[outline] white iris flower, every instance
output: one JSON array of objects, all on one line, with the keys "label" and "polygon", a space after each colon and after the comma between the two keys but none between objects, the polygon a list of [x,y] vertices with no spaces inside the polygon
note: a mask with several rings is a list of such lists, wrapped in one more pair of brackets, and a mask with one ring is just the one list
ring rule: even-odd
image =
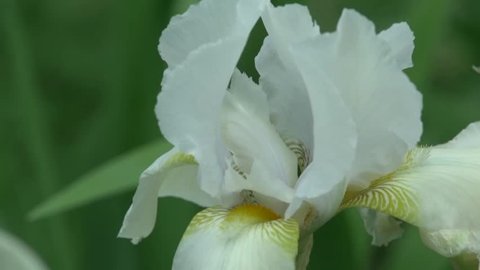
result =
[{"label": "white iris flower", "polygon": [[[173,269],[305,269],[312,243],[312,232],[341,210],[350,207],[360,207],[368,232],[374,236],[374,244],[383,245],[401,235],[400,219],[420,227],[426,244],[442,254],[451,257],[466,254],[480,255],[480,211],[475,210],[480,203],[480,123],[472,124],[450,143],[430,148],[415,148],[422,132],[421,114],[422,97],[402,70],[412,66],[413,34],[406,23],[399,23],[378,34],[370,21],[353,10],[344,10],[334,33],[321,33],[304,6],[296,5],[274,7],[266,0],[203,0],[182,15],[174,17],[160,38],[159,52],[168,64],[155,110],[162,132],[174,148],[154,162],[143,174],[119,235],[136,243],[151,233],[156,219],[157,197],[173,196],[185,199],[207,208],[195,216],[186,231],[174,258]],[[237,70],[236,66],[251,30],[260,17],[268,34],[255,61],[260,76],[259,85]]]}]

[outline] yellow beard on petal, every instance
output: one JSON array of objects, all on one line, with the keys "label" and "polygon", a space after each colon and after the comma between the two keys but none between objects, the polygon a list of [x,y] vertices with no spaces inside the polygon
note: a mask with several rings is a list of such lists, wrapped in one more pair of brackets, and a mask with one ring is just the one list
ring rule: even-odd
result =
[{"label": "yellow beard on petal", "polygon": [[251,224],[256,224],[275,220],[282,218],[271,210],[261,205],[257,204],[243,204],[238,206],[237,206],[230,210],[225,220],[229,222],[237,222]]}]

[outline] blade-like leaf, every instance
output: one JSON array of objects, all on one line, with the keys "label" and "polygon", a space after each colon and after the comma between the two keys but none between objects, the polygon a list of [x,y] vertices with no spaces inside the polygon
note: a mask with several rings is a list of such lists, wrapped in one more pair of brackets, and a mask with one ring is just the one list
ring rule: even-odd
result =
[{"label": "blade-like leaf", "polygon": [[163,140],[143,146],[119,156],[109,161],[86,174],[71,185],[48,199],[35,208],[28,214],[28,218],[34,220],[54,215],[81,206],[99,199],[133,189],[136,187],[140,173],[159,156],[170,149],[171,145],[167,142]]}]

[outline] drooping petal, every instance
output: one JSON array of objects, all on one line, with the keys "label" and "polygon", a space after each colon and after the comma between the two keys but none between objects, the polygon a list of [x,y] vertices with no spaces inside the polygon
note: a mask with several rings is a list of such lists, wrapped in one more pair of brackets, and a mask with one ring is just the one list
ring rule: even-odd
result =
[{"label": "drooping petal", "polygon": [[393,240],[400,238],[403,234],[404,230],[401,226],[401,221],[397,220],[390,216],[370,209],[360,209],[360,212],[363,219],[365,228],[372,237],[372,245],[379,246],[386,246]]},{"label": "drooping petal", "polygon": [[307,149],[313,148],[312,115],[307,93],[301,77],[293,61],[290,51],[291,46],[302,42],[314,36],[319,34],[318,26],[314,24],[306,7],[296,4],[293,4],[282,7],[269,7],[261,17],[267,29],[269,36],[265,39],[262,47],[258,55],[255,59],[256,67],[260,75],[260,84],[262,88],[267,94],[270,105],[271,115],[272,121],[282,135],[288,138],[296,139],[305,145]]},{"label": "drooping petal", "polygon": [[443,146],[447,148],[467,149],[472,148],[480,148],[480,122],[475,122],[477,123],[471,123],[468,127],[463,130],[453,139]]},{"label": "drooping petal", "polygon": [[297,223],[293,220],[283,220],[267,209],[258,205],[242,205],[230,210],[219,208],[209,208],[199,213],[193,218],[182,239],[176,252],[172,269],[177,270],[238,270],[251,269],[266,270],[270,269],[289,270],[294,270],[298,246],[299,232]]},{"label": "drooping petal", "polygon": [[411,171],[406,171],[405,179],[412,179],[410,186],[418,195],[419,211],[419,225],[426,229],[480,229],[480,213],[477,208],[480,203],[480,121],[470,125],[449,143],[430,148],[428,155],[424,161]]},{"label": "drooping petal", "polygon": [[265,6],[266,0],[205,0],[190,8],[185,14],[175,18],[164,32],[160,40],[160,53],[169,64],[162,82],[162,91],[158,97],[156,112],[160,127],[165,137],[183,152],[194,155],[200,166],[199,175],[202,189],[214,196],[218,197],[221,187],[222,174],[225,168],[224,159],[224,150],[218,135],[219,115],[223,99],[230,79],[250,32]]},{"label": "drooping petal", "polygon": [[430,231],[424,230],[420,230],[422,239],[425,244],[429,247],[437,252],[443,256],[448,257],[455,257],[463,255],[467,255],[472,254],[477,257],[477,260],[480,259],[480,231],[478,230],[474,231],[470,230],[451,230],[448,229],[444,230]]},{"label": "drooping petal", "polygon": [[26,245],[18,239],[12,235],[1,229],[0,230],[0,269],[10,270],[46,270],[48,269],[38,256]]},{"label": "drooping petal", "polygon": [[[344,103],[336,91],[335,86],[331,85],[315,59],[305,51],[303,43],[318,35],[318,28],[313,23],[305,8],[294,5],[289,5],[279,8],[274,8],[270,6],[262,17],[276,54],[288,71],[297,76],[298,85],[293,90],[299,89],[306,93],[306,98],[298,100],[306,103],[304,107],[310,107],[311,111],[301,113],[309,118],[311,113],[311,131],[313,136],[310,148],[312,162],[303,172],[297,185],[296,198],[287,210],[286,217],[293,216],[304,205],[302,201],[307,201],[315,206],[318,216],[316,223],[320,224],[328,219],[335,213],[345,189],[344,177],[353,159],[356,135],[354,124]],[[301,14],[303,19],[297,24],[293,24],[291,19]],[[311,49],[323,51],[324,47],[320,46]],[[285,96],[284,101],[288,102],[289,97]],[[297,108],[291,108],[288,114]],[[297,36],[302,43],[297,43]],[[282,92],[290,89],[281,88]]]},{"label": "drooping petal", "polygon": [[[440,245],[433,249],[443,254],[450,252],[452,256],[464,249],[472,249],[480,246],[477,235],[480,230],[480,213],[477,208],[480,203],[480,121],[470,125],[453,140],[446,144],[428,148],[420,148],[410,151],[406,157],[403,165],[394,172],[374,181],[369,188],[357,193],[347,193],[342,207],[349,207],[353,206],[368,207],[396,217],[418,226],[424,231],[424,239],[429,242],[429,246]],[[448,246],[442,246],[447,242]]]},{"label": "drooping petal", "polygon": [[157,211],[157,198],[168,196],[178,197],[195,203],[202,206],[208,207],[219,203],[201,189],[197,180],[198,165],[193,156],[185,154],[174,148],[159,158],[148,168],[142,174],[131,205],[126,215],[121,229],[118,236],[124,238],[131,238],[133,243],[137,243],[143,238],[149,235],[153,229],[155,223]]}]

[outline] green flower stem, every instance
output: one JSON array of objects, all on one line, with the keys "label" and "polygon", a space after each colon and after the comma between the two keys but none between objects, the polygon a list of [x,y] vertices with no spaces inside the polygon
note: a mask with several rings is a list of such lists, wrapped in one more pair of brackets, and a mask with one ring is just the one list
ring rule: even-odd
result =
[{"label": "green flower stem", "polygon": [[[42,196],[46,196],[50,194],[54,191],[57,179],[52,150],[52,146],[49,139],[48,128],[39,99],[35,79],[32,57],[30,54],[29,42],[26,36],[19,14],[16,1],[12,0],[6,0],[4,4],[0,18],[2,18],[6,37],[6,47],[11,59],[12,90],[18,110],[20,121],[21,134],[25,136],[23,139],[31,164],[37,182],[26,188],[33,190],[37,190]],[[50,221],[50,239],[52,254],[56,255],[58,259],[58,269],[63,269],[67,270],[74,269],[73,250],[73,246],[72,239],[69,235],[65,222],[62,219],[58,218]]]},{"label": "green flower stem", "polygon": [[302,235],[299,240],[298,252],[297,257],[296,266],[296,270],[306,270],[309,262],[311,252],[313,245],[313,234],[309,233],[308,235]]},{"label": "green flower stem", "polygon": [[451,259],[453,266],[454,270],[476,270],[480,269],[479,266],[479,262],[477,256],[473,254],[464,254],[466,255],[461,255]]}]

